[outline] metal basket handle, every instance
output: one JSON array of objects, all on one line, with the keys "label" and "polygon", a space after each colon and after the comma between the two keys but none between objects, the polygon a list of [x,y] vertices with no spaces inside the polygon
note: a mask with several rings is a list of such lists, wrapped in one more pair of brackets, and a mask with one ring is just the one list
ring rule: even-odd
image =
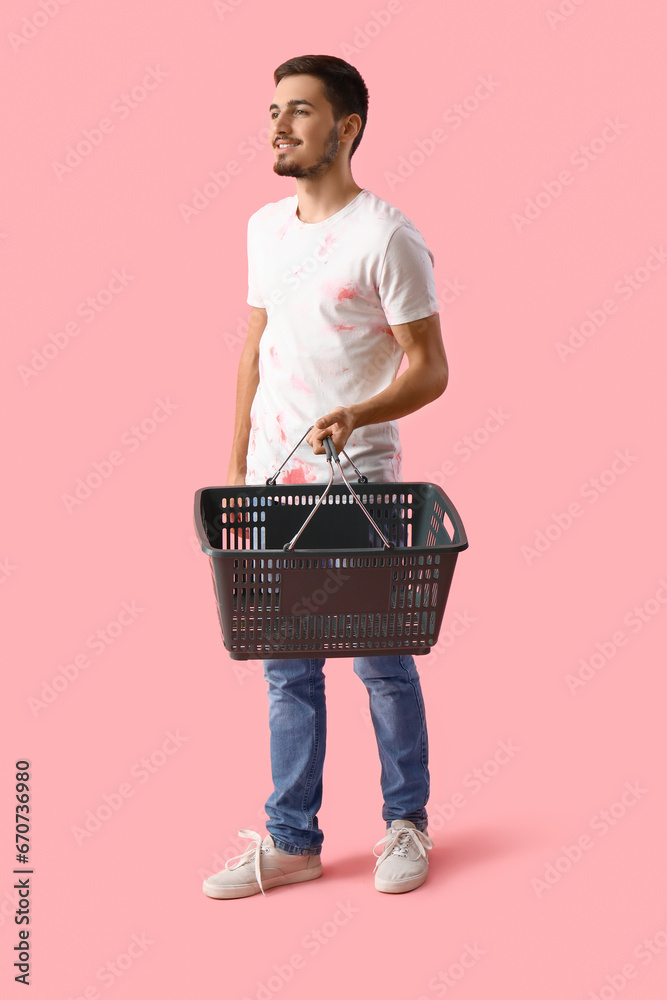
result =
[{"label": "metal basket handle", "polygon": [[[332,475],[333,477],[333,461],[337,463],[340,474],[350,494],[384,543],[385,548],[394,548],[394,544],[388,540],[376,524],[361,501],[348,482],[342,470],[340,460],[331,436],[327,436],[323,440],[324,447],[327,452],[327,459],[330,464]],[[366,477],[362,477],[359,482],[368,482]]]},{"label": "metal basket handle", "polygon": [[[284,551],[292,550],[297,541],[329,492],[333,482],[334,473],[333,462],[337,464],[342,479],[352,497],[382,540],[385,548],[394,548],[394,544],[387,539],[368,512],[348,482],[342,470],[340,459],[330,435],[322,439],[329,465],[329,481],[323,494],[319,496],[317,502],[299,530],[291,540],[283,546]],[[306,432],[300,441],[274,475],[267,480],[267,485],[275,485],[277,475],[312,428],[312,425]],[[368,482],[367,478],[362,476],[355,464],[351,462],[360,477],[358,482]]]},{"label": "metal basket handle", "polygon": [[[277,477],[294,453],[304,440],[314,425],[310,425],[307,429],[299,441],[282,463],[273,475],[266,479],[266,485],[273,486],[277,484]],[[350,463],[357,474],[359,484],[368,483],[368,478],[362,474],[356,465],[342,448],[342,453]]]}]

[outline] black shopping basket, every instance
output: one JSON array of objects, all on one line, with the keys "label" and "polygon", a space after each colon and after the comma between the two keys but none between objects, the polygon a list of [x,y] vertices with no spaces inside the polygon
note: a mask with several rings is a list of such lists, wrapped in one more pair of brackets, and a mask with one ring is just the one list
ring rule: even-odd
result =
[{"label": "black shopping basket", "polygon": [[[462,521],[452,502],[440,488],[430,483],[369,483],[343,451],[359,475],[359,483],[349,484],[329,437],[324,439],[330,470],[328,484],[278,485],[274,474],[264,486],[238,486],[199,489],[195,495],[194,521],[199,541],[210,562],[223,641],[232,659],[331,657],[428,653],[437,640],[458,554],[469,546]],[[344,483],[333,484],[334,461],[337,465]]]}]

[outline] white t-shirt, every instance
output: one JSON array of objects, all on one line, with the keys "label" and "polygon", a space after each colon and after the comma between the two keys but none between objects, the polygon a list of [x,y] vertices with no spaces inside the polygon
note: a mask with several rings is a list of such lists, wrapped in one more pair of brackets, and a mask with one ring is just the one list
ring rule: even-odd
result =
[{"label": "white t-shirt", "polygon": [[[246,484],[261,485],[274,473],[311,424],[337,406],[362,402],[384,390],[395,378],[404,354],[389,326],[421,319],[438,312],[433,268],[435,259],[412,222],[387,202],[365,189],[332,217],[316,223],[304,223],[297,217],[297,195],[261,207],[248,221],[248,305],[266,308],[267,324],[260,341],[258,388],[252,405]],[[347,453],[371,482],[401,482],[401,447],[396,420],[355,428],[345,447]],[[328,482],[329,468],[325,456],[316,456],[305,440],[277,478],[280,483]],[[357,480],[352,467],[342,458],[344,472]]]}]

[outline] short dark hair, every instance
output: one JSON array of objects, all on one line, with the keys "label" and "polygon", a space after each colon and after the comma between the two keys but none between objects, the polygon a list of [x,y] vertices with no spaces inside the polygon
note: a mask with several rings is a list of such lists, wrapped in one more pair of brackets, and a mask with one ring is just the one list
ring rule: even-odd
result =
[{"label": "short dark hair", "polygon": [[356,113],[361,119],[361,127],[351,146],[350,160],[361,140],[367,120],[369,94],[365,82],[356,68],[338,57],[326,55],[307,55],[286,60],[274,72],[274,81],[276,85],[285,77],[292,75],[306,74],[319,78],[323,83],[322,92],[324,97],[331,104],[334,118],[337,123],[342,117]]}]

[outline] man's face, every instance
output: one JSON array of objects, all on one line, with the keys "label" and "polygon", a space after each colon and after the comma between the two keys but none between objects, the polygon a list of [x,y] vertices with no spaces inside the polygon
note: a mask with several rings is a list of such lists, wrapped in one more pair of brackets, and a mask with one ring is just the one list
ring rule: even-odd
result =
[{"label": "man's face", "polygon": [[[322,95],[322,83],[318,78],[304,74],[284,77],[276,87],[270,111],[271,123],[271,137],[274,153],[273,171],[282,176],[311,179],[320,178],[329,170],[339,153],[338,126],[334,121],[331,105]],[[280,148],[280,141],[291,144]]]}]

